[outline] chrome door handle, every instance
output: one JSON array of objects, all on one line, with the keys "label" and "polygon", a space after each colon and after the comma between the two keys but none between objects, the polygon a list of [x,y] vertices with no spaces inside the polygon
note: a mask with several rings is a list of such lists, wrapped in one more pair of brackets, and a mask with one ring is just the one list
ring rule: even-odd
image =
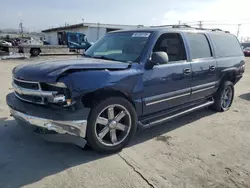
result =
[{"label": "chrome door handle", "polygon": [[191,73],[191,69],[189,68],[185,68],[183,71],[183,73],[187,75]]},{"label": "chrome door handle", "polygon": [[210,65],[209,68],[209,70],[213,71],[214,69],[215,71],[215,66],[214,65]]}]

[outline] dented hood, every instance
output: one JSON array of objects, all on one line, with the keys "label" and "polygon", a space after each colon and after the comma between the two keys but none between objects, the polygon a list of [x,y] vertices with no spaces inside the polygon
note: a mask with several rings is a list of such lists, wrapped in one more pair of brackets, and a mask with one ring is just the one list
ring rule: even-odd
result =
[{"label": "dented hood", "polygon": [[17,66],[17,67],[13,69],[13,76],[18,79],[32,81],[45,82],[52,83],[56,82],[57,78],[62,74],[70,70],[78,71],[89,70],[105,70],[103,69],[112,70],[121,70],[126,69],[128,68],[130,64],[128,63],[113,61],[99,59],[83,58],[79,58],[77,59],[72,59],[56,61],[52,61],[32,64],[28,64]]}]

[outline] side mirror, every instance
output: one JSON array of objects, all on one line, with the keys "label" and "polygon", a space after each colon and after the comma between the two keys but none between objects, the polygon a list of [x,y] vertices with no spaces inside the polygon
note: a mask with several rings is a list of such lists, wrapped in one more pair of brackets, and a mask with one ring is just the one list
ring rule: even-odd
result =
[{"label": "side mirror", "polygon": [[158,52],[153,52],[149,60],[146,65],[146,69],[151,69],[155,66],[153,65],[167,64],[169,60],[168,58],[168,54],[166,52],[160,51]]}]

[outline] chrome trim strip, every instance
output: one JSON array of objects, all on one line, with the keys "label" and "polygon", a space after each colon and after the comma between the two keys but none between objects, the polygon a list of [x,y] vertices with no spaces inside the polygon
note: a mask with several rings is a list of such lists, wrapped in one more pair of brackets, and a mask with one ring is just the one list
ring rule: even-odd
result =
[{"label": "chrome trim strip", "polygon": [[29,95],[43,97],[55,97],[53,96],[59,92],[56,91],[49,91],[35,90],[23,88],[18,86],[13,82],[12,81],[12,85],[14,90],[15,91],[20,94]]},{"label": "chrome trim strip", "polygon": [[37,102],[34,102],[23,98],[19,96],[18,96],[16,92],[14,92],[15,96],[19,99],[26,102],[38,104],[44,104],[43,99],[41,103]]},{"label": "chrome trim strip", "polygon": [[199,109],[212,105],[214,102],[214,100],[210,101],[209,101],[203,104],[192,108],[182,112],[166,117],[159,120],[157,120],[145,125],[145,127],[149,127],[165,122],[177,117],[180,116],[184,115]]},{"label": "chrome trim strip", "polygon": [[[50,130],[56,131],[57,133],[61,134],[65,134],[67,133],[74,136],[79,136],[85,139],[87,127],[87,120],[81,120],[73,121],[75,120],[69,121],[57,121],[50,119],[41,118],[25,114],[10,108],[10,111],[13,117],[20,120],[30,124],[36,126]],[[79,134],[76,134],[76,133],[75,129],[79,130]],[[69,126],[71,128],[66,128]]]},{"label": "chrome trim strip", "polygon": [[211,87],[201,89],[194,91],[192,91],[192,95],[193,94],[204,91],[209,90],[215,88],[215,86],[211,86]]},{"label": "chrome trim strip", "polygon": [[187,96],[191,94],[191,92],[187,93],[175,96],[167,98],[152,102],[146,104],[146,106],[148,106],[159,103],[171,100],[182,97]]},{"label": "chrome trim strip", "polygon": [[29,81],[17,79],[18,78],[13,77],[13,79],[19,81],[19,82],[30,83],[39,84],[39,82]]}]

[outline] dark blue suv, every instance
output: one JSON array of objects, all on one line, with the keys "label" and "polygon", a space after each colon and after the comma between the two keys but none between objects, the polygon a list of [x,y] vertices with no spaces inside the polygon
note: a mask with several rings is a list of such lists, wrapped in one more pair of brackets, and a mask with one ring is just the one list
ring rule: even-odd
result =
[{"label": "dark blue suv", "polygon": [[228,110],[233,102],[234,94],[234,86],[242,77],[245,67],[245,62],[243,53],[237,38],[233,35],[226,32],[214,30],[205,30],[193,28],[157,28],[143,29],[111,32],[98,41],[88,50],[84,53],[84,57],[72,60],[56,61],[25,65],[21,65],[13,69],[13,83],[14,92],[7,95],[6,99],[12,114],[16,119],[30,124],[43,132],[48,133],[51,137],[60,135],[70,137],[73,142],[83,147],[86,142],[94,149],[101,152],[116,152],[123,148],[129,141],[139,127],[149,127],[163,123],[172,119],[199,109],[210,106],[217,111],[222,112]]}]

